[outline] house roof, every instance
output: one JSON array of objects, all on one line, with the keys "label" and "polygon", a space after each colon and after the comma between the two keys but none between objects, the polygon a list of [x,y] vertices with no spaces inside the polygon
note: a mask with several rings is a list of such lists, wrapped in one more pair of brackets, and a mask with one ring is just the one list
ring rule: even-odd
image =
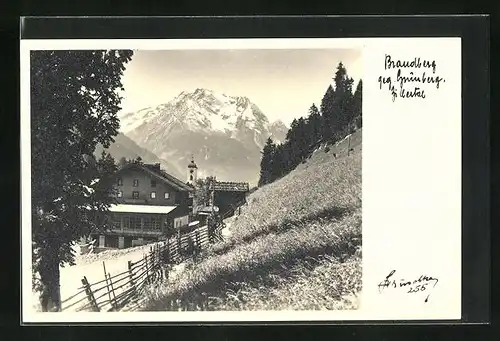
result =
[{"label": "house roof", "polygon": [[158,179],[180,191],[186,191],[190,192],[194,190],[193,187],[185,183],[173,176],[165,172],[164,170],[160,169],[158,165],[154,165],[133,163],[129,163],[121,168],[119,171],[120,172],[127,169],[134,168],[142,170],[147,173],[154,176]]},{"label": "house roof", "polygon": [[220,182],[216,181],[214,185],[210,186],[212,190],[212,186],[215,191],[229,191],[234,192],[232,191],[243,192],[248,192],[249,190],[249,184],[244,182]]},{"label": "house roof", "polygon": [[119,204],[115,204],[117,205],[112,205],[109,209],[110,212],[134,213],[143,213],[162,214],[166,214],[172,212],[178,206],[170,206],[148,205],[135,205]]}]

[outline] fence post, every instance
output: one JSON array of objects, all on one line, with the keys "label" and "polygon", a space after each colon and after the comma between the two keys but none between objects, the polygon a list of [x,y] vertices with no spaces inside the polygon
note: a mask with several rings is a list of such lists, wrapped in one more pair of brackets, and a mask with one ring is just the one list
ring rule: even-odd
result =
[{"label": "fence post", "polygon": [[144,263],[145,261],[146,277],[145,282],[148,283],[149,279],[149,275],[148,262],[148,258],[146,253],[144,256],[143,254]]},{"label": "fence post", "polygon": [[[108,273],[109,280],[111,289],[113,296],[113,302],[112,306],[114,310],[117,310],[118,306],[117,303],[115,292],[113,285],[112,280],[110,273]],[[111,301],[111,296],[110,299]]]},{"label": "fence post", "polygon": [[158,243],[156,246],[156,265],[158,268],[161,263],[161,251],[160,246]]},{"label": "fence post", "polygon": [[348,137],[348,149],[347,147],[348,152],[347,154],[348,156],[350,155],[350,151],[351,137],[351,133]]},{"label": "fence post", "polygon": [[170,262],[170,238],[167,242],[166,247],[166,263],[169,264]]},{"label": "fence post", "polygon": [[161,253],[160,244],[157,244],[156,247],[156,261],[155,259],[156,265],[156,270],[159,277],[159,281],[162,282],[163,280],[162,264],[162,260]]},{"label": "fence post", "polygon": [[98,306],[92,291],[89,283],[86,277],[87,276],[84,276],[81,281],[83,285],[84,285],[88,300],[92,307],[93,307],[94,311],[99,312],[100,310]]},{"label": "fence post", "polygon": [[108,281],[107,273],[106,270],[105,263],[103,260],[103,265],[104,275],[106,283],[106,287],[108,292],[109,301],[112,308],[115,308],[114,305],[113,301],[111,297],[111,292],[110,287]]},{"label": "fence post", "polygon": [[136,292],[135,281],[134,283],[133,274],[132,265],[132,261],[129,260],[128,262],[128,266],[130,281],[130,285],[132,289],[133,292]]},{"label": "fence post", "polygon": [[179,256],[181,256],[182,252],[181,237],[180,232],[177,236],[177,251]]},{"label": "fence post", "polygon": [[197,230],[195,230],[195,242],[196,246],[195,250],[197,250],[194,252],[198,253],[201,249],[201,245],[199,235],[199,231]]},{"label": "fence post", "polygon": [[157,280],[161,280],[161,276],[160,269],[159,264],[160,266],[159,251],[159,245],[157,244],[156,243],[153,249],[153,270],[155,275],[155,279]]},{"label": "fence post", "polygon": [[208,219],[207,227],[209,243],[212,244],[213,242],[213,224],[212,217],[210,217],[209,221]]}]

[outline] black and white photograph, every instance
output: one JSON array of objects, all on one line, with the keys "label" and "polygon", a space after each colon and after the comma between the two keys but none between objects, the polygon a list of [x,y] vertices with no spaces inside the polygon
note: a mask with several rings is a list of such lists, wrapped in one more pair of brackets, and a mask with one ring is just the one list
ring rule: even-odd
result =
[{"label": "black and white photograph", "polygon": [[[21,162],[22,222],[21,226],[22,312],[24,323],[216,323],[351,323],[358,321],[456,320],[463,314],[462,235],[462,162],[466,160],[462,148],[462,76],[462,42],[459,37],[385,38],[217,38],[214,32],[206,37],[79,39],[62,37],[45,40],[36,35],[21,40]],[[257,31],[261,22],[248,20]]]},{"label": "black and white photograph", "polygon": [[146,49],[41,49],[29,51],[31,214],[31,253],[32,297],[26,297],[34,313],[113,312],[314,311],[358,310],[362,301],[362,142],[363,48],[358,48]]}]

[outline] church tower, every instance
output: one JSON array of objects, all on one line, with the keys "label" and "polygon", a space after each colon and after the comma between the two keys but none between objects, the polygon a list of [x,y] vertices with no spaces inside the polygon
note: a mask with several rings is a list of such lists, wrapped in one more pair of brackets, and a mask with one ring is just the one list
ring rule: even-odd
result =
[{"label": "church tower", "polygon": [[192,156],[192,159],[189,165],[188,164],[187,183],[188,184],[194,185],[197,179],[197,170],[198,168],[194,161],[194,156]]}]

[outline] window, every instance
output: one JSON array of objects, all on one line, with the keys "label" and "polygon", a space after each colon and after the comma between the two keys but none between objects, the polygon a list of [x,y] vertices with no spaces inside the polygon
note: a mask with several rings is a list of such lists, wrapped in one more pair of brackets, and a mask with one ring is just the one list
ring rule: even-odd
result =
[{"label": "window", "polygon": [[133,199],[138,199],[139,197],[139,192],[137,191],[133,191],[132,195]]},{"label": "window", "polygon": [[153,199],[157,198],[156,197],[156,193],[154,190],[152,193],[151,191],[150,197]]},{"label": "window", "polygon": [[123,184],[123,179],[122,178],[118,178],[117,181],[117,186],[122,186]]},{"label": "window", "polygon": [[117,193],[117,197],[119,198],[122,198],[123,194],[122,191],[118,191]]},{"label": "window", "polygon": [[151,182],[151,187],[156,187],[156,180],[152,179]]},{"label": "window", "polygon": [[138,230],[142,229],[141,222],[141,218],[136,216],[130,216],[130,228],[136,230]]},{"label": "window", "polygon": [[139,179],[134,179],[133,182],[133,187],[138,187],[139,185]]},{"label": "window", "polygon": [[113,220],[113,228],[116,229],[121,229],[121,218],[119,216],[115,216]]},{"label": "window", "polygon": [[170,197],[169,192],[165,192],[164,195],[164,199],[169,199]]},{"label": "window", "polygon": [[160,229],[160,218],[158,217],[145,217],[144,220],[144,230],[155,231],[159,231]]}]

